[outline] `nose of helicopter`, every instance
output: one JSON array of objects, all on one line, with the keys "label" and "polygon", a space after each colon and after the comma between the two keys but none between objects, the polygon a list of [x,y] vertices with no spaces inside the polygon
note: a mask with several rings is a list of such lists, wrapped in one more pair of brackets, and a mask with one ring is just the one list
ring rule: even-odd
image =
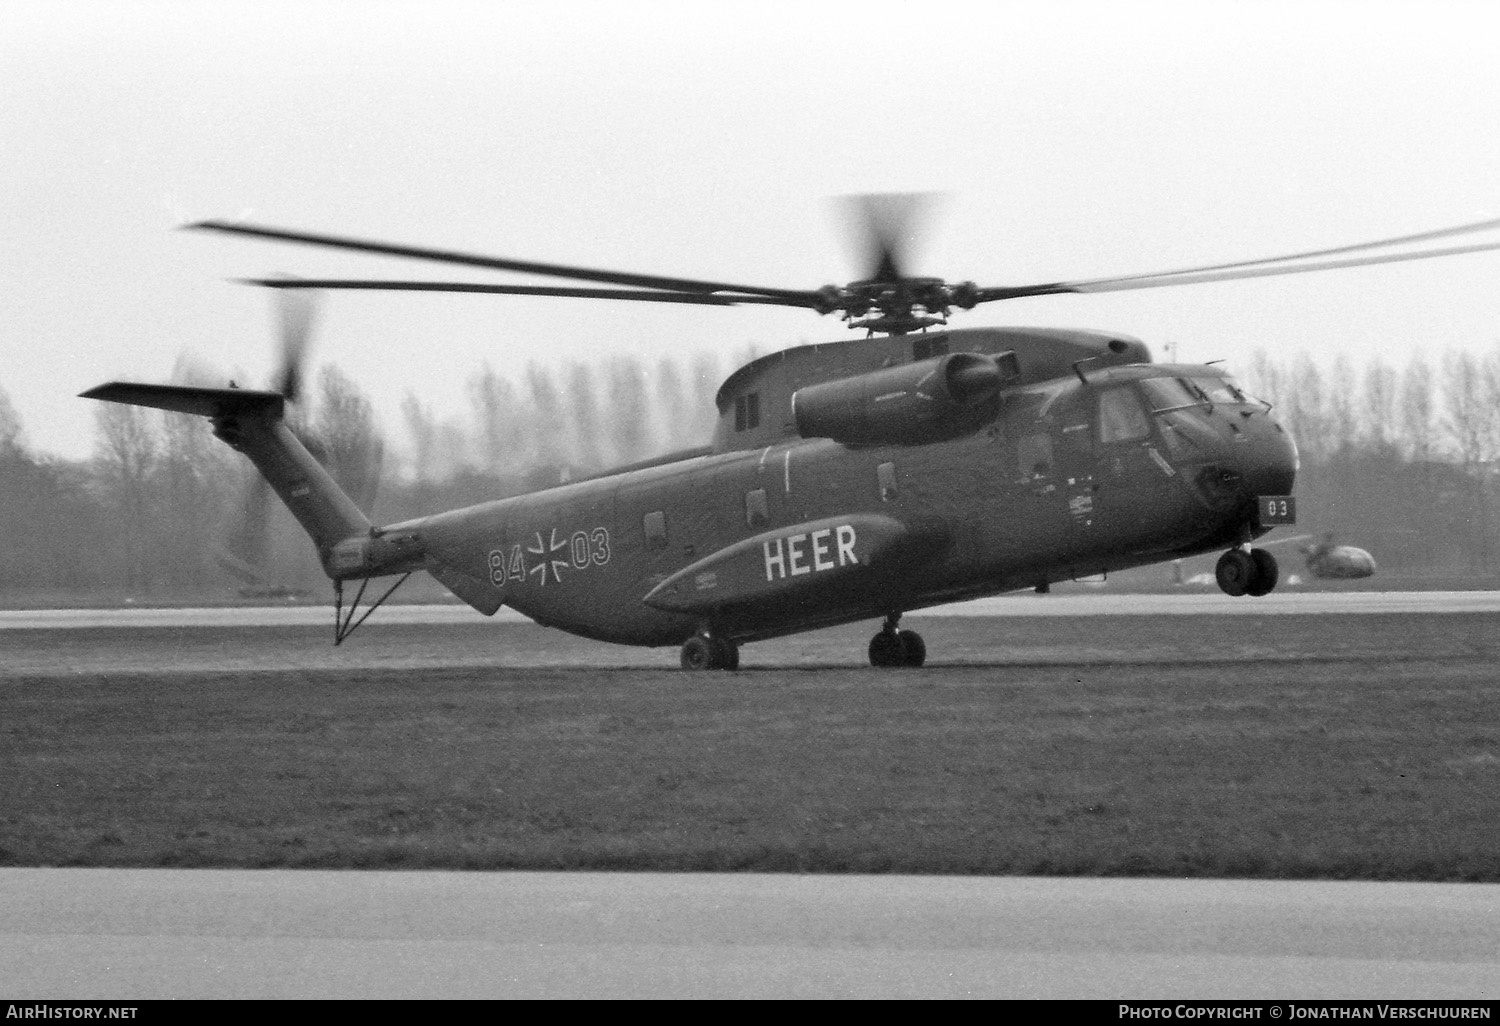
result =
[{"label": "nose of helicopter", "polygon": [[1288,495],[1292,493],[1299,461],[1296,445],[1290,433],[1265,412],[1246,417],[1237,434],[1235,447],[1239,450],[1240,474],[1248,492],[1253,495]]}]

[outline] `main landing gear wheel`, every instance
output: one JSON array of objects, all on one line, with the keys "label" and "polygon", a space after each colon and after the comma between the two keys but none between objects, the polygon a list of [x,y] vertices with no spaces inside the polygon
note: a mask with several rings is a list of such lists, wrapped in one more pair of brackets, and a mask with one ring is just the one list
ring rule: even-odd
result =
[{"label": "main landing gear wheel", "polygon": [[904,655],[904,665],[912,667],[921,667],[925,664],[926,649],[925,642],[919,634],[910,630],[901,630],[897,633],[903,647]]},{"label": "main landing gear wheel", "polygon": [[727,639],[710,637],[700,634],[688,639],[683,645],[681,651],[681,665],[683,669],[696,671],[713,669],[736,670],[739,664],[739,654],[737,645]]},{"label": "main landing gear wheel", "polygon": [[869,659],[872,667],[920,667],[925,663],[926,649],[925,642],[919,634],[912,630],[896,630],[897,617],[889,617],[881,631],[872,637],[869,647]]},{"label": "main landing gear wheel", "polygon": [[1263,549],[1231,549],[1221,556],[1216,567],[1215,576],[1220,589],[1230,596],[1264,596],[1274,589],[1279,578],[1279,572],[1274,555]]},{"label": "main landing gear wheel", "polygon": [[717,668],[732,671],[737,670],[739,666],[739,652],[736,644],[726,639],[711,639],[717,650],[719,658]]}]

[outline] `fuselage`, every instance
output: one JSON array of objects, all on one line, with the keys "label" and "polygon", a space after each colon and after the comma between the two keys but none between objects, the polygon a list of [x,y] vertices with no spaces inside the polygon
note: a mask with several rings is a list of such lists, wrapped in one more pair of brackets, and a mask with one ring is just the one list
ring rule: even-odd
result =
[{"label": "fuselage", "polygon": [[1086,370],[1005,390],[985,424],[959,437],[913,445],[849,445],[827,438],[787,437],[755,448],[701,455],[393,525],[381,534],[410,540],[411,552],[463,578],[491,606],[503,603],[544,624],[603,641],[645,645],[677,644],[699,631],[746,641],[1108,572],[1237,545],[1261,534],[1256,498],[1292,492],[1296,447],[1265,405],[1243,394],[1221,370],[1209,366],[1140,364]]}]

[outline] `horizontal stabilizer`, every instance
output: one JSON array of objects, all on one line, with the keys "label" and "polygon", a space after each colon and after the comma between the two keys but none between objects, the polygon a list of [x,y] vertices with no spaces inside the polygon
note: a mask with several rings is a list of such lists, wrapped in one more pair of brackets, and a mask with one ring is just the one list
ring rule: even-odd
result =
[{"label": "horizontal stabilizer", "polygon": [[121,382],[110,382],[81,393],[81,397],[160,409],[214,418],[246,414],[278,419],[284,414],[285,398],[276,392],[229,388],[213,388]]}]

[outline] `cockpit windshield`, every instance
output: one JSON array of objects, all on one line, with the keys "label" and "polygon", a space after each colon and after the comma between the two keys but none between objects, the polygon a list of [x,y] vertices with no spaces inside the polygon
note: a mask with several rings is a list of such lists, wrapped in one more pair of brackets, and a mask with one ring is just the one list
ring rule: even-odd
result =
[{"label": "cockpit windshield", "polygon": [[1145,378],[1139,382],[1153,412],[1184,408],[1198,404],[1201,400],[1186,384],[1181,378]]},{"label": "cockpit windshield", "polygon": [[1232,380],[1226,377],[1195,377],[1188,380],[1192,387],[1203,394],[1207,401],[1211,403],[1242,404],[1250,401],[1246,394],[1239,389]]},{"label": "cockpit windshield", "polygon": [[1240,405],[1256,402],[1239,388],[1231,378],[1209,375],[1199,375],[1185,378],[1150,378],[1141,380],[1140,383],[1154,414],[1197,406],[1212,406],[1216,404]]}]

